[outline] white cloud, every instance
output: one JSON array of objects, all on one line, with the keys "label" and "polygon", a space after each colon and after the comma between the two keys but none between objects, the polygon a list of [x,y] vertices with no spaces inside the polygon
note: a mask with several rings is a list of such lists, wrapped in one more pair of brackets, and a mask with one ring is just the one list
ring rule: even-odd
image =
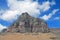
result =
[{"label": "white cloud", "polygon": [[50,13],[48,14],[50,15],[45,15],[39,18],[46,20],[49,20],[58,10],[59,12],[59,9],[55,9]]},{"label": "white cloud", "polygon": [[[40,14],[40,12],[38,8],[38,4],[39,6],[38,2],[33,2],[30,0],[25,0],[21,2],[21,1],[14,0],[12,1],[13,0],[8,0],[8,4],[10,8],[10,10],[16,10],[21,12],[19,13],[27,12],[31,15],[33,16],[34,15],[35,16]],[[28,2],[27,3],[27,1],[28,1]]]},{"label": "white cloud", "polygon": [[8,27],[2,25],[1,23],[0,26],[0,32],[4,29]]},{"label": "white cloud", "polygon": [[16,19],[15,15],[16,17],[19,11],[13,11],[9,10],[7,11],[2,15],[1,16],[0,18],[7,21],[12,20],[15,18]]},{"label": "white cloud", "polygon": [[54,20],[59,20],[60,18],[60,17],[55,17]]},{"label": "white cloud", "polygon": [[47,19],[51,18],[52,15],[50,13],[49,15],[45,15],[39,18],[46,20],[49,20]]},{"label": "white cloud", "polygon": [[50,2],[51,5],[55,5],[56,3],[55,4],[54,0],[52,0],[51,4]]},{"label": "white cloud", "polygon": [[44,4],[40,5],[40,9],[42,9],[44,11],[48,10],[50,7],[50,2],[48,0],[47,2],[43,2],[43,3]]},{"label": "white cloud", "polygon": [[49,10],[51,6],[49,5],[55,5],[55,2],[53,1],[51,2],[48,1],[44,2],[42,3],[44,4],[40,5],[40,9],[42,9],[44,11]]},{"label": "white cloud", "polygon": [[53,4],[56,2],[52,1],[54,2],[48,2],[50,1],[42,2],[44,3],[40,5],[40,3],[39,5],[37,1],[32,2],[34,1],[32,0],[19,0],[21,1],[13,0],[7,0],[8,5],[9,9],[8,10],[7,9],[5,13],[4,11],[4,14],[0,16],[0,18],[7,21],[8,19],[8,21],[16,18],[17,16],[18,15],[19,15],[24,12],[28,12],[31,16],[38,17],[36,16],[40,15],[41,11],[40,13],[41,10],[46,11],[49,9],[51,4],[55,5]]},{"label": "white cloud", "polygon": [[55,9],[52,11],[52,15],[54,15],[58,10],[59,12],[59,9]]}]

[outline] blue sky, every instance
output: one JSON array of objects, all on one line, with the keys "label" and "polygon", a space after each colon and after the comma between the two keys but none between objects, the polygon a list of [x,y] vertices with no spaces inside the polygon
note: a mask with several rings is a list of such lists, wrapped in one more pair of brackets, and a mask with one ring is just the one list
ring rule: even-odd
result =
[{"label": "blue sky", "polygon": [[[30,0],[14,0],[16,1],[12,0],[14,1],[10,0],[0,0],[0,28],[2,29],[8,27],[11,23],[12,25],[13,21],[17,19],[20,14],[21,16],[21,13],[26,12],[27,12],[32,16],[40,18],[44,20],[47,24],[49,28],[60,28],[60,0],[32,0],[34,1]],[[22,8],[22,6],[23,6],[23,7]],[[33,12],[33,10],[34,10],[34,11]]]}]

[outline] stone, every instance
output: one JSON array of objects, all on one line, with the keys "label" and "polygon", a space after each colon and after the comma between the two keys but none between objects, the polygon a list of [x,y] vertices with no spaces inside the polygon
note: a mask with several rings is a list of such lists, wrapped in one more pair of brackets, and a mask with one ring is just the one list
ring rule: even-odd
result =
[{"label": "stone", "polygon": [[48,32],[49,30],[49,29],[47,25],[42,19],[33,17],[28,14],[27,12],[23,13],[22,12],[22,16],[21,14],[16,21],[11,25],[10,26],[6,31],[7,32],[14,32],[12,33],[17,32],[22,33],[23,32],[24,33],[29,32],[33,33],[31,32]]}]

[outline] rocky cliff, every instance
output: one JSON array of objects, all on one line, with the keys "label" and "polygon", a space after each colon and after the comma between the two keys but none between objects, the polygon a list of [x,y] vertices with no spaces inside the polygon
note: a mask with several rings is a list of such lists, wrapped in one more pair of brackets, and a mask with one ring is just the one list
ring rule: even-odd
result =
[{"label": "rocky cliff", "polygon": [[35,18],[31,16],[26,12],[24,13],[21,14],[23,15],[20,15],[16,21],[4,32],[24,32],[22,33],[29,32],[48,32],[49,30],[47,25],[42,19],[36,18]]}]

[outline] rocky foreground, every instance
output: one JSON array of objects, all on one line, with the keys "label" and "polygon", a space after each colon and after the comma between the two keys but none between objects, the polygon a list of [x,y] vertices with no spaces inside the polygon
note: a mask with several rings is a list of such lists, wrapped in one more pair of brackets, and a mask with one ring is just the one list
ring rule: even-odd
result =
[{"label": "rocky foreground", "polygon": [[6,34],[2,35],[4,34],[0,35],[0,40],[53,40],[57,37],[53,34],[51,33],[23,33],[25,34],[19,33],[8,33]]}]

